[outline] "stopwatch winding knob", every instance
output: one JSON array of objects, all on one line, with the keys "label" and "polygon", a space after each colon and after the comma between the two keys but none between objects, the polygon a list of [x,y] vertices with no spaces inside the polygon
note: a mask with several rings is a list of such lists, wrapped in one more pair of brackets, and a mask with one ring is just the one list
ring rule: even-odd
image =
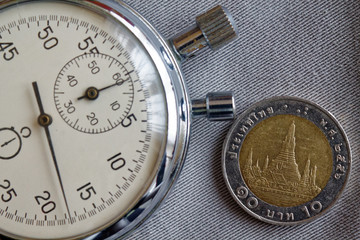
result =
[{"label": "stopwatch winding knob", "polygon": [[226,8],[219,6],[217,6],[207,12],[196,17],[196,21],[198,26],[201,30],[209,46],[213,49],[217,49],[221,47],[236,38],[238,31],[236,25],[233,20],[230,14]]},{"label": "stopwatch winding knob", "polygon": [[169,41],[180,60],[184,60],[189,57],[193,55],[200,50],[207,46],[214,50],[219,48],[228,43],[236,38],[238,34],[238,30],[234,21],[227,9],[221,6],[216,6],[210,10],[200,15],[196,19],[196,25],[195,25],[171,38]]}]

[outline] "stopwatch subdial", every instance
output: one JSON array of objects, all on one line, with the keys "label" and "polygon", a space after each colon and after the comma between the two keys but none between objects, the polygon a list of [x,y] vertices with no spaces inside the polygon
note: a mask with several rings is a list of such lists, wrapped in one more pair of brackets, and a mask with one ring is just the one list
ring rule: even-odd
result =
[{"label": "stopwatch subdial", "polygon": [[60,115],[67,124],[73,128],[79,131],[92,134],[106,132],[118,126],[127,115],[132,107],[134,96],[134,91],[133,82],[129,74],[134,71],[126,58],[122,61],[101,53],[93,53],[78,56],[67,63],[61,70],[56,80],[54,90],[54,96],[56,107]]},{"label": "stopwatch subdial", "polygon": [[19,134],[13,129],[15,128],[1,128],[0,131],[0,159],[8,160],[14,158],[20,152],[22,144],[21,138]]}]

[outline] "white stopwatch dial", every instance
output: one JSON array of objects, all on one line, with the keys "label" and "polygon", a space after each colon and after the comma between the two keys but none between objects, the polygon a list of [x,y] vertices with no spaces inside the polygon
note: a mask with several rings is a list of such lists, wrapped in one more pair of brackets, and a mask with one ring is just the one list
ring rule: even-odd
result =
[{"label": "white stopwatch dial", "polygon": [[159,207],[174,184],[183,165],[189,141],[191,118],[206,117],[210,120],[234,119],[234,96],[230,93],[209,93],[206,98],[190,102],[179,62],[208,45],[215,50],[236,37],[236,28],[226,9],[218,6],[197,17],[196,23],[190,31],[181,33],[166,41],[140,14],[118,0],[7,0],[0,3],[0,239],[83,239],[90,240],[117,239],[123,237],[141,224]]},{"label": "white stopwatch dial", "polygon": [[[170,81],[164,84],[159,69],[164,68],[163,64],[156,63],[156,59],[161,59],[146,39],[142,42],[138,39],[143,35],[132,22],[99,1],[5,1],[0,4],[0,110],[1,114],[0,127],[0,235],[23,239],[66,239],[81,238],[97,234],[109,228],[122,229],[122,225],[115,222],[127,217],[138,202],[151,187],[164,158],[165,144],[170,141],[168,125],[176,125],[177,108],[168,109],[167,102],[176,100],[174,96],[166,96],[164,87],[171,87]],[[103,1],[130,12],[127,7],[112,1]],[[176,114],[171,114],[176,123],[169,123],[168,116],[172,110]]]}]

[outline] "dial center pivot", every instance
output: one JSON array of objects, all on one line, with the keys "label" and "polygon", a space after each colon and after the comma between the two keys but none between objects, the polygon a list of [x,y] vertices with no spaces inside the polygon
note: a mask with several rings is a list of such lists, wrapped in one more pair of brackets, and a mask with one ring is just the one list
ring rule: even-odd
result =
[{"label": "dial center pivot", "polygon": [[98,98],[99,94],[99,90],[97,88],[93,87],[89,87],[86,91],[85,95],[88,100],[94,100]]},{"label": "dial center pivot", "polygon": [[45,113],[41,114],[38,118],[38,122],[41,126],[45,127],[50,125],[52,122],[52,117],[49,115]]}]

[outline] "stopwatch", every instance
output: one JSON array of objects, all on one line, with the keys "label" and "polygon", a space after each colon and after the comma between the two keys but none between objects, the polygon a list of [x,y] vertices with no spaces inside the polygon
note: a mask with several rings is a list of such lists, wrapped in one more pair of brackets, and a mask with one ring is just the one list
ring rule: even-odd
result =
[{"label": "stopwatch", "polygon": [[195,25],[166,41],[139,13],[119,1],[1,1],[0,6],[0,113],[0,238],[30,239],[113,239],[122,237],[140,225],[158,208],[173,186],[181,170],[189,141],[190,125],[193,118],[206,117],[210,120],[225,120],[234,118],[234,100],[231,92],[210,93],[203,99],[190,100],[179,63],[208,45],[215,50],[235,38],[237,30],[231,17],[225,8],[218,6],[197,17]]}]

